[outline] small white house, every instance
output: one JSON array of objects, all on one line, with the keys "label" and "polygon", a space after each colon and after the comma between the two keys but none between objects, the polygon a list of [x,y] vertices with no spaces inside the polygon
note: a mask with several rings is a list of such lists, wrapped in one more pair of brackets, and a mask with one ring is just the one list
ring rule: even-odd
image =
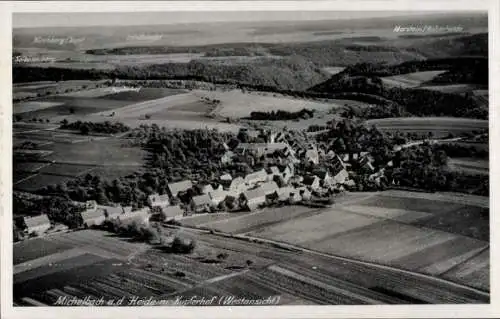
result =
[{"label": "small white house", "polygon": [[43,214],[41,215],[30,217],[24,217],[24,222],[26,226],[26,229],[29,234],[34,233],[35,233],[39,235],[45,233],[51,226],[50,220],[49,220],[47,214]]},{"label": "small white house", "polygon": [[168,194],[158,195],[160,194],[153,194],[148,196],[148,205],[152,208],[167,206],[171,203],[170,202]]}]

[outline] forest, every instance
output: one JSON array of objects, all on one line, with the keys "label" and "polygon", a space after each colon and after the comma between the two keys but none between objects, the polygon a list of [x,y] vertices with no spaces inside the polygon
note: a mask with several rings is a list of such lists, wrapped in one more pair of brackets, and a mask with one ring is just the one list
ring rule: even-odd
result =
[{"label": "forest", "polygon": [[[408,89],[397,87],[388,88],[384,86],[380,78],[375,76],[350,76],[346,74],[338,74],[323,83],[313,87],[309,91],[313,92],[330,94],[334,93],[353,92],[380,96],[401,106],[404,112],[416,116],[447,116],[486,119],[488,118],[488,108],[481,105],[470,96],[446,93],[431,90],[421,89]],[[400,116],[397,111],[393,116]]]}]

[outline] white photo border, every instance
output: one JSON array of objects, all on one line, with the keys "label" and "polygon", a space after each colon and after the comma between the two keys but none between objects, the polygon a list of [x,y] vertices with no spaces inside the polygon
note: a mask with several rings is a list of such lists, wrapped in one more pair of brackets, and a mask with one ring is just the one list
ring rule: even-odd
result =
[{"label": "white photo border", "polygon": [[379,306],[296,306],[240,307],[144,307],[101,307],[13,307],[12,289],[12,101],[12,74],[11,70],[12,34],[12,12],[98,12],[207,11],[328,11],[488,11],[489,19],[489,55],[490,129],[491,145],[495,145],[495,141],[500,141],[499,130],[495,125],[498,120],[498,112],[496,108],[500,102],[499,26],[500,14],[500,1],[494,0],[385,1],[365,0],[305,1],[100,1],[10,1],[0,2],[0,131],[2,162],[0,167],[1,261],[1,318],[9,318],[186,318],[352,318],[440,318],[444,317],[475,318],[488,318],[500,316],[500,249],[499,245],[500,233],[495,232],[495,226],[500,227],[500,218],[496,213],[499,202],[493,194],[500,190],[498,186],[499,166],[495,160],[499,155],[499,150],[490,146],[490,202],[491,266],[490,270],[491,290],[491,300],[489,305],[401,305]]}]

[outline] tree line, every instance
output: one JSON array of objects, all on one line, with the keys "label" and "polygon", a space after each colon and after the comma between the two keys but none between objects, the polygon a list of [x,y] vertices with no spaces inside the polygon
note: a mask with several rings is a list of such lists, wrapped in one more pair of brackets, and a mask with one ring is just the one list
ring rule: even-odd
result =
[{"label": "tree line", "polygon": [[77,131],[83,135],[87,135],[91,133],[114,134],[126,132],[130,130],[130,127],[127,126],[120,122],[115,122],[113,123],[109,121],[101,122],[103,123],[98,122],[78,121],[70,123],[65,119],[61,122],[60,129],[71,130]]},{"label": "tree line", "polygon": [[292,112],[281,110],[266,112],[255,111],[250,113],[250,117],[247,119],[254,120],[260,120],[277,121],[286,120],[307,119],[313,117],[314,113],[314,110],[310,110],[305,108],[296,112]]}]

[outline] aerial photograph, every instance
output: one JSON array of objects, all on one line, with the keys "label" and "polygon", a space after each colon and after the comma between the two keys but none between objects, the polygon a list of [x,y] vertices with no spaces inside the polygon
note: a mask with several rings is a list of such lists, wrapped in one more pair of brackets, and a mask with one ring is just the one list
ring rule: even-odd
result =
[{"label": "aerial photograph", "polygon": [[12,224],[13,244],[12,290],[14,307],[50,306],[55,307],[357,305],[412,304],[490,304],[490,225],[488,51],[488,13],[484,11],[316,11],[300,12],[272,11],[126,12],[12,13]]}]

